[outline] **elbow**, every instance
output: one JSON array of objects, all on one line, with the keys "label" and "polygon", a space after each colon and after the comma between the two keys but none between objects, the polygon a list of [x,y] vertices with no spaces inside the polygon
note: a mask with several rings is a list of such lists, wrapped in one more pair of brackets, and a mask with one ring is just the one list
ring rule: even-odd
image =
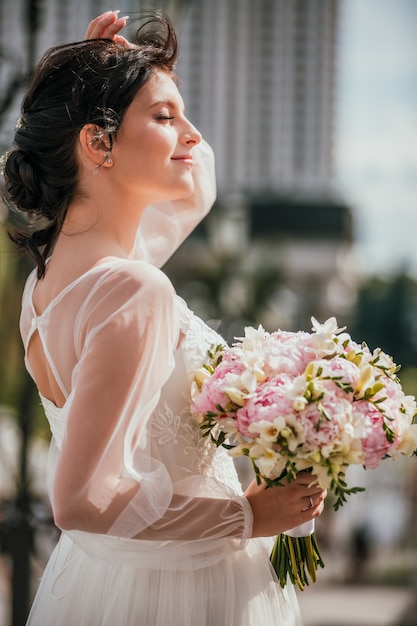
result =
[{"label": "elbow", "polygon": [[53,509],[53,514],[55,525],[63,531],[76,530],[81,530],[82,520],[82,513],[80,508],[76,504],[72,504],[68,502],[61,502],[55,499],[52,509]]},{"label": "elbow", "polygon": [[55,525],[63,531],[80,530],[94,532],[102,532],[99,528],[99,517],[96,510],[86,499],[79,497],[70,497],[60,496],[56,494],[54,499],[52,508]]},{"label": "elbow", "polygon": [[120,512],[119,508],[115,506],[114,498],[111,502],[105,501],[101,501],[92,502],[87,494],[79,493],[75,496],[69,496],[61,491],[61,494],[55,493],[52,507],[55,525],[63,531],[77,530],[94,533],[105,534],[108,532]]}]

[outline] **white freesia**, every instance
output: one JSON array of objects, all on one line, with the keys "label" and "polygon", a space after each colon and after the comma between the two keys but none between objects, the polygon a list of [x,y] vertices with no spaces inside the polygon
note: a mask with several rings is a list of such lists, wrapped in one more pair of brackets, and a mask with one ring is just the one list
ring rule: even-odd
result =
[{"label": "white freesia", "polygon": [[403,404],[406,415],[409,417],[410,421],[411,422],[414,416],[417,412],[417,403],[415,397],[410,395],[406,395],[403,399]]},{"label": "white freesia", "polygon": [[224,432],[229,436],[233,435],[237,433],[236,421],[232,418],[225,418],[218,424],[219,430],[220,430]]},{"label": "white freesia", "polygon": [[258,422],[254,422],[249,425],[248,431],[252,433],[257,433],[262,440],[276,442],[277,439],[280,433],[286,426],[286,421],[284,417],[277,417],[273,422],[265,420],[262,420]]},{"label": "white freesia", "polygon": [[[225,384],[225,388],[227,387],[234,388],[245,393],[251,392],[253,388],[253,379],[250,379],[250,377],[244,376],[241,374],[235,374],[230,372],[224,377]],[[254,384],[256,385],[256,380]]]},{"label": "white freesia", "polygon": [[256,390],[258,381],[256,376],[252,369],[245,369],[240,376],[242,388],[247,390],[247,393],[254,393]]},{"label": "white freesia", "polygon": [[268,334],[263,328],[260,324],[257,329],[250,327],[245,327],[245,337],[236,338],[241,342],[243,352],[244,351],[253,351],[260,350],[260,347],[264,342]]},{"label": "white freesia", "polygon": [[264,368],[265,363],[260,344],[258,343],[254,345],[250,344],[250,348],[244,349],[237,349],[236,354],[240,362],[244,365],[245,369],[251,372],[251,374],[255,376],[257,382],[262,382],[266,379],[266,375]]},{"label": "white freesia", "polygon": [[223,391],[233,403],[241,407],[245,406],[244,405],[247,394],[240,389],[239,389],[232,387],[225,387],[224,386]]},{"label": "white freesia", "polygon": [[402,433],[402,437],[400,443],[396,446],[396,451],[410,458],[416,452],[417,446],[417,424],[412,424]]},{"label": "white freesia", "polygon": [[286,462],[285,458],[272,448],[259,442],[257,439],[255,444],[251,446],[249,455],[255,462],[261,474],[267,477],[273,476],[274,477],[279,476],[284,470]]},{"label": "white freesia", "polygon": [[290,436],[286,437],[288,449],[292,452],[295,452],[300,445],[305,442],[305,433],[303,428],[297,419],[296,415],[285,415],[286,428],[290,431]]},{"label": "white freesia", "polygon": [[396,365],[393,361],[392,357],[388,355],[379,348],[376,348],[373,352],[372,356],[372,360],[375,361],[377,367],[381,368],[385,371],[390,375],[394,374],[396,369]]},{"label": "white freesia", "polygon": [[355,389],[356,396],[359,398],[363,397],[368,389],[371,388],[376,381],[375,379],[373,367],[369,363],[361,369],[357,382]]},{"label": "white freesia", "polygon": [[[327,320],[321,325],[314,317],[311,318],[312,324],[312,331],[313,329],[312,339],[313,345],[317,352],[318,356],[323,357],[328,357],[332,356],[341,350],[341,345],[344,341],[339,338],[338,342],[335,341],[335,336],[343,331],[346,327],[338,329],[336,318],[332,317]],[[347,334],[346,337],[350,337]]]},{"label": "white freesia", "polygon": [[313,323],[312,330],[317,334],[321,334],[325,335],[330,336],[336,335],[344,331],[347,327],[338,328],[337,322],[335,317],[328,318],[323,324],[319,323],[313,316],[311,319],[312,325]]},{"label": "white freesia", "polygon": [[307,399],[303,396],[296,396],[293,401],[293,402],[292,406],[294,410],[299,412],[303,410],[304,410],[308,403]]},{"label": "white freesia", "polygon": [[208,380],[211,376],[211,374],[206,368],[202,367],[195,372],[195,380],[200,388],[206,380]]},{"label": "white freesia", "polygon": [[233,458],[239,458],[243,456],[248,456],[248,449],[249,451],[253,443],[248,443],[244,442],[246,443],[240,443],[232,447],[228,452],[229,455]]}]

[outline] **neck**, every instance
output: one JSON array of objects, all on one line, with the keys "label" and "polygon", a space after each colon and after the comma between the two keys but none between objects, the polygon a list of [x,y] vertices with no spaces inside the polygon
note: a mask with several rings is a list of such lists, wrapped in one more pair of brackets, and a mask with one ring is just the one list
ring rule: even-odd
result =
[{"label": "neck", "polygon": [[93,198],[82,198],[73,202],[68,209],[61,233],[60,239],[64,239],[82,243],[84,251],[86,246],[93,246],[102,249],[106,255],[114,256],[131,257],[134,247],[136,235],[145,206],[138,206],[138,198],[133,199],[130,204],[126,198],[115,200],[111,195],[99,194]]}]

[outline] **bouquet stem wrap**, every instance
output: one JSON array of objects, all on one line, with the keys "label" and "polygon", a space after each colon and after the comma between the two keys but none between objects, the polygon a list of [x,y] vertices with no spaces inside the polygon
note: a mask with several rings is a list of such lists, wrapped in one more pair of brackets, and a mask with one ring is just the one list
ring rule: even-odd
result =
[{"label": "bouquet stem wrap", "polygon": [[[322,325],[312,318],[313,333],[277,331],[269,334],[262,328],[246,327],[244,336],[231,346],[217,345],[208,351],[207,360],[196,372],[192,388],[191,410],[200,424],[202,436],[209,437],[216,446],[223,445],[233,457],[246,456],[250,458],[257,480],[270,487],[294,480],[298,472],[308,470],[316,484],[334,495],[334,510],[342,506],[348,496],[364,489],[346,485],[346,469],[352,464],[359,464],[371,469],[377,467],[383,459],[415,455],[417,446],[416,402],[414,397],[405,395],[397,375],[399,367],[378,347],[372,353],[365,343],[357,344],[332,317]],[[302,590],[308,582],[308,575],[314,582],[317,568],[323,566],[312,526],[288,531],[277,538],[271,559],[282,586],[286,585],[287,577]]]}]

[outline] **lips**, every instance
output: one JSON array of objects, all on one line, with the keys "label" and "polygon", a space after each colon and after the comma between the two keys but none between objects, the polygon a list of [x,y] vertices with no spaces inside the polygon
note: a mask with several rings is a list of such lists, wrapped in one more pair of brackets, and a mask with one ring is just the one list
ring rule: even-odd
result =
[{"label": "lips", "polygon": [[173,155],[172,160],[182,162],[185,164],[192,165],[193,163],[193,159],[191,154],[184,154],[180,155],[174,156]]}]

